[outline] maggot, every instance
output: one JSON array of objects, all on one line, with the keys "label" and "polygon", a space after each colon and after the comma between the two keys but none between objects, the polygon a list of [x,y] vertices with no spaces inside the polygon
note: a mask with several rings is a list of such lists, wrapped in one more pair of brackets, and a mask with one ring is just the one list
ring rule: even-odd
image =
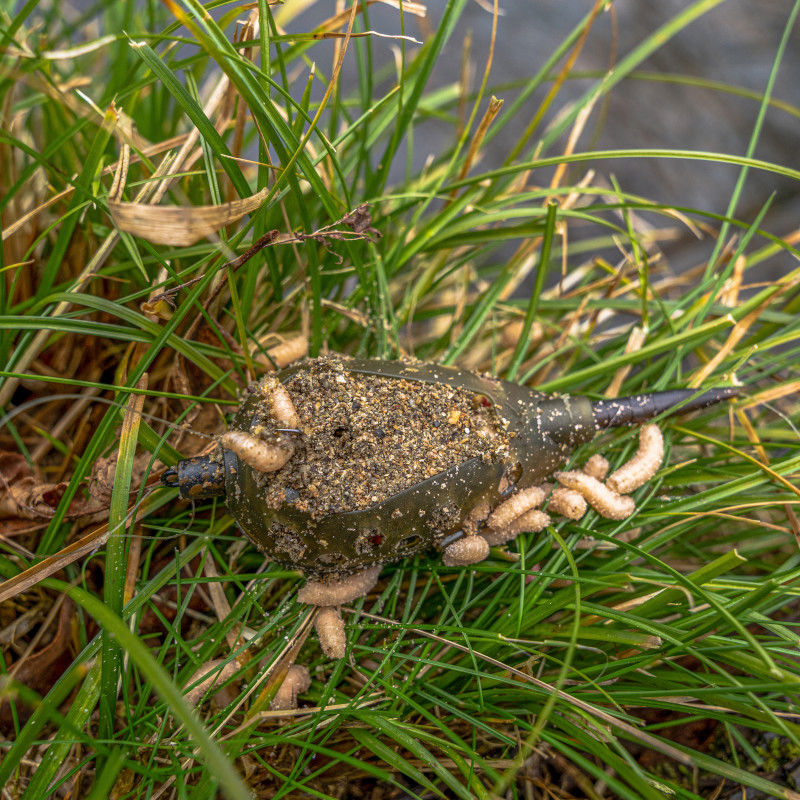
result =
[{"label": "maggot", "polygon": [[443,550],[442,561],[444,565],[449,567],[458,566],[465,566],[481,562],[489,556],[489,545],[484,537],[478,535],[465,536],[450,544]]},{"label": "maggot", "polygon": [[524,513],[541,505],[545,498],[545,492],[541,487],[533,486],[518,492],[500,504],[488,517],[487,524],[489,528],[503,528]]},{"label": "maggot", "polygon": [[363,596],[374,587],[383,565],[379,564],[368,569],[330,581],[308,581],[298,594],[298,601],[312,605],[323,606],[338,606]]},{"label": "maggot", "polygon": [[271,443],[244,431],[228,431],[220,437],[220,445],[236,454],[244,462],[260,472],[274,472],[282,468],[292,457],[294,449],[291,445],[287,445]]},{"label": "maggot", "polygon": [[545,529],[552,521],[547,513],[538,509],[532,509],[519,516],[503,527],[483,529],[481,536],[492,546],[504,544],[516,538],[520,533],[527,532],[536,533]]},{"label": "maggot", "polygon": [[575,490],[562,486],[556,488],[553,492],[547,504],[548,510],[559,514],[573,520],[578,520],[582,518],[586,512],[588,507],[586,500],[580,493]]},{"label": "maggot", "polygon": [[[298,360],[308,353],[308,337],[301,333],[297,333],[283,338],[277,343],[267,348],[266,353],[271,366],[281,369]],[[276,335],[269,334],[260,341],[261,346]],[[255,347],[252,354],[256,356],[260,348]]]},{"label": "maggot", "polygon": [[284,679],[270,703],[271,711],[282,711],[296,709],[298,695],[308,690],[311,684],[311,680],[308,668],[301,665],[293,664],[288,670]]},{"label": "maggot", "polygon": [[319,609],[315,618],[314,624],[323,653],[330,658],[340,659],[344,657],[346,650],[346,639],[344,622],[338,606],[326,606]]},{"label": "maggot", "polygon": [[271,375],[264,378],[261,383],[261,391],[270,404],[272,416],[281,427],[295,429],[299,429],[301,425],[293,402],[287,390],[276,376]]},{"label": "maggot", "polygon": [[600,481],[604,480],[609,471],[610,465],[607,459],[600,454],[594,454],[588,459],[583,468],[584,473]]},{"label": "maggot", "polygon": [[606,485],[613,490],[621,494],[626,494],[640,487],[654,476],[661,465],[664,454],[664,444],[663,435],[657,425],[651,424],[642,427],[639,432],[639,447],[635,455],[607,478]]},{"label": "maggot", "polygon": [[600,515],[606,518],[614,520],[621,520],[630,516],[635,510],[635,504],[632,498],[618,494],[596,479],[580,471],[566,471],[554,473],[555,479],[564,486],[579,492]]},{"label": "maggot", "polygon": [[220,686],[234,676],[241,666],[237,659],[233,658],[228,660],[218,659],[207,662],[197,669],[187,682],[191,687],[184,696],[187,703],[192,706],[197,706],[210,688]]}]

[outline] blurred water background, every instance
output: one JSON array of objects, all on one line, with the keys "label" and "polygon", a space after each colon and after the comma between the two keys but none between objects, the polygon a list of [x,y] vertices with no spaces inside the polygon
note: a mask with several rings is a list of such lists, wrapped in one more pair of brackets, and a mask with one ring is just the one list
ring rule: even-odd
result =
[{"label": "blurred water background", "polygon": [[[613,89],[607,101],[597,105],[577,149],[670,148],[745,155],[758,113],[759,99],[765,88],[793,3],[788,0],[726,0],[670,39],[640,68],[641,75],[628,78]],[[519,82],[538,71],[548,56],[594,5],[593,0],[501,0],[496,44],[488,90],[510,104],[517,95]],[[622,159],[592,164],[602,176],[614,175],[622,189],[658,202],[724,214],[738,176],[738,167],[671,159]],[[694,4],[684,0],[616,0],[595,24],[575,66],[575,73],[562,90],[553,112],[563,110],[566,99],[579,97],[597,78],[660,27]],[[800,35],[794,30],[772,93],[777,105],[770,107],[753,157],[800,168]],[[492,27],[491,0],[469,0],[431,79],[434,86],[446,86],[460,80],[464,37],[471,36],[472,88],[479,84],[489,51]],[[762,227],[784,236],[795,229],[800,212],[800,194],[796,181],[751,169],[735,217],[751,222],[774,192],[776,197]],[[411,161],[418,168],[452,144],[453,126],[433,119],[417,127]],[[699,242],[688,233],[666,249],[673,269],[686,269],[707,258],[714,244],[707,240]],[[308,1],[306,10],[287,19],[288,32],[310,30],[346,4],[332,0]],[[504,127],[485,149],[480,169],[498,166],[518,141],[519,124]],[[422,23],[407,13],[405,33],[421,39],[437,26],[445,0],[428,0],[428,17]],[[369,7],[371,29],[384,33],[401,33],[398,10],[378,3]],[[377,73],[397,57],[398,41],[375,38],[372,43]],[[310,51],[310,57],[330,74],[334,43],[322,40]],[[343,92],[357,91],[355,59],[351,52],[344,61],[341,82]],[[104,3],[77,0],[63,5],[65,14],[103,13]],[[526,103],[518,118],[521,124],[532,117],[550,85],[546,83]],[[762,265],[764,280],[790,269],[786,255]],[[295,75],[292,91],[300,96],[308,73]],[[220,4],[212,10],[217,18],[230,11],[234,4]],[[696,81],[721,83],[728,90],[686,83]],[[273,9],[279,21],[286,10],[275,4]],[[732,90],[756,93],[748,98]],[[399,175],[405,163],[393,165]],[[318,99],[325,88],[317,85]],[[543,183],[549,175],[535,177]]]},{"label": "blurred water background", "polygon": [[[793,5],[789,0],[729,0],[714,8],[668,41],[641,66],[640,73],[660,73],[661,79],[643,76],[626,79],[613,90],[607,103],[598,104],[577,149],[667,148],[721,152],[741,156],[746,153],[764,91]],[[593,6],[592,0],[501,0],[496,46],[489,84],[490,90],[509,104],[518,94],[513,84],[537,71],[556,46]],[[738,176],[738,167],[667,159],[627,159],[594,163],[601,175],[613,174],[623,189],[659,202],[724,214]],[[597,76],[622,58],[656,30],[693,4],[682,0],[619,0],[596,22],[575,66],[575,73]],[[754,158],[800,168],[800,35],[794,30],[774,85],[773,98],[779,105],[768,110]],[[800,195],[796,181],[751,169],[735,216],[751,222],[774,191],[775,198],[763,225],[771,232],[785,234],[796,228],[800,210]],[[473,87],[479,83],[488,53],[492,27],[491,0],[468,3],[432,79],[439,87],[460,80],[464,35],[472,34]],[[414,141],[414,160],[418,167],[451,143],[452,127],[432,120]],[[684,235],[668,252],[673,269],[685,269],[708,257],[713,245]],[[484,154],[481,169],[499,165],[517,141],[520,129],[508,126],[494,138]],[[372,29],[389,33],[400,33],[397,10],[378,5],[370,7]],[[332,12],[333,3],[318,3],[291,22],[291,29],[306,29]],[[554,110],[564,107],[564,98],[578,98],[594,79],[577,77],[568,81]],[[527,101],[519,120],[531,119],[549,86],[545,86]],[[396,42],[376,40],[372,43],[377,58],[392,59]],[[751,98],[703,85],[689,86],[684,79],[719,83],[730,89],[757,93]],[[764,280],[786,270],[791,265],[777,259],[764,265]],[[444,2],[429,2],[427,25],[436,26]],[[420,37],[420,27],[415,18],[407,14],[405,33]],[[353,61],[344,65],[343,85],[354,79]]]}]

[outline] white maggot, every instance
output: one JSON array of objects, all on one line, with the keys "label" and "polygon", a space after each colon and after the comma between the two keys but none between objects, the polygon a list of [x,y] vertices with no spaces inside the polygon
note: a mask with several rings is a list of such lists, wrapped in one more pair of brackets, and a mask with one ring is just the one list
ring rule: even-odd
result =
[{"label": "white maggot", "polygon": [[532,509],[519,516],[503,527],[499,528],[489,528],[482,531],[481,536],[492,546],[504,544],[516,538],[521,533],[526,532],[537,533],[551,524],[551,517],[546,513],[537,509]]},{"label": "white maggot", "polygon": [[541,505],[545,498],[545,491],[539,486],[521,490],[500,504],[488,517],[487,524],[490,528],[503,528],[524,513]]},{"label": "white maggot", "polygon": [[344,622],[338,606],[326,606],[319,609],[314,621],[314,625],[324,654],[329,658],[338,659],[344,658],[346,651],[346,639]]},{"label": "white maggot", "polygon": [[311,678],[307,667],[295,664],[289,668],[284,679],[270,704],[271,710],[292,710],[297,708],[297,699],[298,695],[308,690],[311,684]]},{"label": "white maggot", "polygon": [[281,427],[299,429],[300,421],[290,395],[281,382],[275,376],[267,376],[262,380],[261,389],[264,396],[270,403],[272,416]]},{"label": "white maggot", "polygon": [[477,535],[464,537],[448,545],[444,550],[442,556],[442,561],[447,567],[466,566],[481,562],[488,557],[490,548],[484,537]]},{"label": "white maggot", "polygon": [[[266,352],[270,360],[278,370],[301,358],[307,354],[308,350],[308,337],[300,333],[285,338],[280,342],[268,348]],[[270,334],[268,338],[274,335]]]},{"label": "white maggot", "polygon": [[243,461],[255,469],[262,472],[274,472],[282,468],[291,458],[295,451],[291,444],[281,445],[271,443],[243,431],[228,431],[219,438],[221,446],[233,452]]},{"label": "white maggot", "polygon": [[578,520],[582,518],[586,512],[588,507],[585,498],[577,491],[562,486],[556,488],[553,492],[548,502],[547,507],[548,511],[554,512],[573,520]]},{"label": "white maggot", "polygon": [[579,492],[600,515],[608,519],[621,520],[630,516],[635,511],[635,505],[632,498],[617,493],[596,479],[580,471],[555,472],[554,478],[564,486]]},{"label": "white maggot", "polygon": [[210,661],[200,666],[191,677],[187,683],[192,687],[186,693],[184,697],[189,705],[195,707],[200,703],[207,691],[213,687],[219,687],[233,676],[241,666],[236,658],[228,660],[218,659]]},{"label": "white maggot", "polygon": [[658,426],[654,424],[650,424],[641,428],[639,432],[640,443],[636,454],[627,462],[608,477],[606,485],[613,490],[621,494],[625,494],[637,489],[653,477],[661,465],[664,454],[664,445],[663,436]]},{"label": "white maggot", "polygon": [[599,454],[595,454],[588,459],[583,468],[583,472],[588,475],[601,481],[605,478],[609,471],[610,465],[607,459],[603,456]]},{"label": "white maggot", "polygon": [[383,565],[376,565],[368,569],[332,582],[308,581],[298,592],[298,601],[307,604],[321,606],[336,606],[346,603],[363,596],[375,586]]}]

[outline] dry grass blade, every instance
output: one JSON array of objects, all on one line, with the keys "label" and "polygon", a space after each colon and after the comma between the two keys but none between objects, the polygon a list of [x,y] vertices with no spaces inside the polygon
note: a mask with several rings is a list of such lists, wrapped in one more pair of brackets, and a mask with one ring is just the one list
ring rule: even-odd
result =
[{"label": "dry grass blade", "polygon": [[[5,241],[29,224],[49,208],[72,196],[75,190],[73,184],[55,194],[26,213],[11,223],[5,225],[0,233],[0,237]],[[131,159],[132,163],[137,163],[143,158],[150,158],[184,144],[192,136],[191,132],[166,139],[156,144],[144,147],[141,151],[141,157],[137,155]],[[114,173],[119,169],[119,161],[105,167],[102,172],[103,177]]]},{"label": "dry grass blade", "polygon": [[[687,384],[691,388],[699,388],[707,378],[716,371],[720,364],[724,361],[761,315],[774,301],[772,294],[764,302],[738,322],[735,323],[725,343],[713,358],[700,369]],[[790,288],[785,284],[780,291]]]},{"label": "dry grass blade", "polygon": [[[207,556],[204,566],[204,572],[209,581],[207,589],[211,599],[212,606],[218,619],[222,622],[229,617],[232,610],[219,579],[219,573],[212,558]],[[232,650],[240,645],[240,636],[241,624],[238,624],[226,632],[226,639],[229,646]]]},{"label": "dry grass blade", "polygon": [[116,226],[121,230],[138,236],[156,244],[166,244],[174,246],[188,246],[218,231],[230,223],[236,222],[259,207],[268,193],[265,188],[250,197],[217,205],[199,206],[154,206],[142,203],[109,201],[109,210]]},{"label": "dry grass blade", "polygon": [[[378,696],[368,696],[362,700],[343,703],[337,703],[325,706],[310,706],[294,709],[260,711],[245,723],[224,734],[223,739],[232,739],[237,735],[253,727],[254,723],[272,720],[281,720],[290,717],[294,719],[303,718],[315,715],[321,712],[331,712],[374,707],[387,701],[386,696],[382,694]],[[317,729],[330,724],[336,717],[330,716],[328,720],[317,724]]]},{"label": "dry grass blade", "polygon": [[786,397],[797,395],[800,390],[800,381],[791,381],[790,383],[784,384],[771,388],[766,389],[751,396],[742,402],[740,408],[744,410],[755,408],[764,404],[771,403]]},{"label": "dry grass blade", "polygon": [[458,176],[458,180],[463,179],[468,173],[470,169],[478,158],[479,151],[491,124],[499,113],[503,106],[504,100],[492,96],[472,140],[466,157]]},{"label": "dry grass blade", "polygon": [[398,10],[402,7],[403,14],[409,14],[423,18],[427,16],[427,7],[422,3],[415,2],[408,0],[377,0],[377,2],[390,6]]},{"label": "dry grass blade", "polygon": [[[109,537],[108,522],[104,524],[52,555],[47,557],[37,564],[10,578],[0,584],[0,603],[28,590],[65,567],[102,547]],[[134,503],[128,509],[127,520],[135,511],[140,518],[149,511],[157,497],[157,493],[151,493],[139,504]]]},{"label": "dry grass blade", "polygon": [[[314,0],[297,0],[293,2],[286,2],[281,4],[274,16],[278,25],[284,26],[306,10],[310,6],[314,4]],[[318,30],[330,30],[340,27],[346,23],[351,14],[351,8],[333,15],[318,26]],[[403,14],[409,14],[421,18],[427,18],[427,8],[424,4],[410,0],[402,0],[402,8]],[[353,8],[358,13],[363,13],[364,9],[378,3],[391,6],[399,11],[401,4],[401,0],[368,0],[361,3],[355,3]]]},{"label": "dry grass blade", "polygon": [[[628,364],[619,368],[616,372],[605,394],[606,397],[613,398],[618,397],[624,382],[632,369],[632,364]],[[625,355],[637,350],[643,345],[647,337],[647,330],[636,325],[631,331],[624,350]]]},{"label": "dry grass blade", "polygon": [[[201,152],[199,148],[192,152],[199,137],[199,130],[193,128],[174,157],[167,152],[152,177],[159,179],[157,183],[149,183],[142,187],[137,197],[137,201],[147,200],[154,204],[159,202],[175,179],[175,175],[180,169],[189,167],[200,157]],[[73,284],[72,291],[80,292],[92,278],[112,252],[119,239],[117,230],[109,233]],[[15,363],[15,369],[20,372],[25,371],[44,346],[50,335],[50,331],[45,329],[38,332],[30,344]],[[217,109],[228,91],[230,83],[228,77],[223,75],[214,87],[204,108],[206,116],[212,115]],[[0,407],[7,405],[19,383],[16,379],[8,378],[0,389]],[[62,301],[56,307],[51,316],[56,317],[64,315],[72,304]]]},{"label": "dry grass blade", "polygon": [[[769,463],[769,457],[765,448],[763,445],[757,432],[744,409],[740,408],[734,412],[746,432],[749,439],[753,444],[759,457],[763,463]],[[800,549],[800,521],[791,504],[785,503],[783,506],[787,518],[799,549]],[[759,521],[758,524],[765,525],[764,521]]]}]

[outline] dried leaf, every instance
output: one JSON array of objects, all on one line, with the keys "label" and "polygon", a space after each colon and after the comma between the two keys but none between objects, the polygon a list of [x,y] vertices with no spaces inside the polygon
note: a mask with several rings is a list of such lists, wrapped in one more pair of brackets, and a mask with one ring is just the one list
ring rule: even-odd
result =
[{"label": "dried leaf", "polygon": [[[118,453],[114,452],[111,456],[104,458],[98,458],[94,463],[88,485],[88,491],[92,502],[91,506],[98,509],[107,508],[110,502],[116,472]],[[151,457],[149,452],[141,452],[134,457],[131,481],[131,491],[135,491],[140,485],[145,476]],[[159,462],[153,468],[158,468]]]},{"label": "dried leaf", "polygon": [[1,452],[0,457],[0,519],[38,519],[51,517],[67,486],[66,483],[49,484],[39,482],[33,475],[22,454],[11,452]]},{"label": "dried leaf", "polygon": [[351,228],[356,233],[366,233],[374,240],[380,239],[381,234],[378,230],[372,227],[371,211],[369,204],[364,203],[342,218],[341,222]]},{"label": "dried leaf", "polygon": [[159,320],[168,321],[172,318],[173,310],[168,297],[164,296],[154,301],[143,301],[140,305],[140,311],[153,321]]},{"label": "dried leaf", "polygon": [[[49,689],[63,673],[72,661],[71,643],[73,622],[75,618],[73,602],[65,598],[59,611],[57,626],[48,643],[37,650],[26,651],[20,659],[13,664],[7,662],[6,666],[14,680],[41,695],[45,695]],[[0,698],[0,731],[7,736],[14,733],[12,709],[8,696]],[[16,723],[26,721],[34,709],[24,704],[16,703]],[[8,658],[12,652],[9,648],[6,652]]]},{"label": "dried leaf", "polygon": [[177,246],[188,246],[232,223],[258,208],[266,197],[267,188],[250,197],[218,205],[200,206],[152,206],[144,203],[109,201],[109,210],[116,226],[119,230],[139,236],[153,243]]}]

